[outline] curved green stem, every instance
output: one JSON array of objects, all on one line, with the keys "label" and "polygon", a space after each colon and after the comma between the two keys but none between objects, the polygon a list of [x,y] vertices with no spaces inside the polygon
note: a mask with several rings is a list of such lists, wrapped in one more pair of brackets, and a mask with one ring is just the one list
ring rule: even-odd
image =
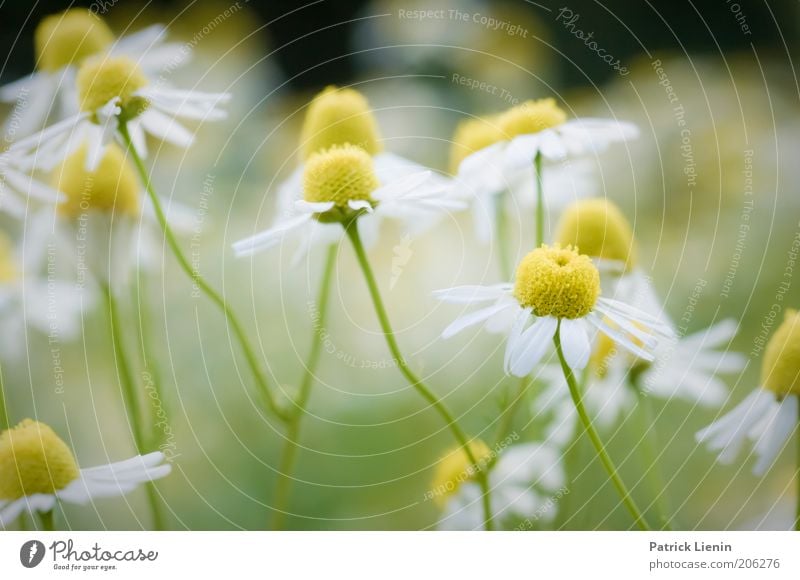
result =
[{"label": "curved green stem", "polygon": [[643,530],[651,530],[620,476],[613,462],[608,454],[587,413],[572,370],[567,363],[564,356],[560,338],[560,323],[553,339],[562,370],[569,387],[570,393],[582,424],[594,447],[598,457],[621,498],[623,503],[634,519],[638,527]]},{"label": "curved green stem", "polygon": [[283,526],[290,497],[292,482],[292,473],[295,464],[298,448],[299,434],[303,415],[305,411],[322,351],[323,342],[320,335],[326,323],[328,303],[338,245],[333,243],[328,250],[322,278],[316,303],[317,311],[317,317],[313,325],[313,336],[310,351],[301,383],[287,427],[276,487],[273,524],[273,529],[280,530]]},{"label": "curved green stem", "polygon": [[631,376],[629,380],[633,389],[636,393],[639,409],[637,409],[640,420],[640,428],[643,434],[643,440],[641,446],[642,451],[647,467],[646,475],[651,487],[651,492],[655,498],[657,514],[663,530],[671,530],[671,510],[667,496],[665,479],[658,459],[656,434],[654,426],[654,419],[650,399],[637,382],[635,378]]},{"label": "curved green stem", "polygon": [[489,483],[486,471],[477,460],[470,447],[468,438],[445,405],[413,372],[408,365],[399,348],[385,308],[373,273],[359,235],[355,219],[343,225],[352,244],[368,287],[381,328],[390,351],[401,372],[411,385],[440,415],[476,470],[476,476],[482,491],[482,504],[484,515],[484,526],[487,531],[493,529]]},{"label": "curved green stem", "polygon": [[531,382],[530,377],[527,376],[520,379],[517,391],[513,399],[506,407],[497,428],[496,441],[498,444],[510,434],[513,424],[514,416],[519,406],[524,399]]},{"label": "curved green stem", "polygon": [[183,271],[204,294],[220,309],[227,319],[230,328],[238,341],[257,384],[260,393],[269,409],[279,418],[286,421],[289,415],[281,408],[276,400],[265,375],[260,368],[258,359],[237,316],[222,296],[215,289],[211,287],[201,275],[191,264],[183,252],[167,220],[159,199],[155,191],[146,168],[132,141],[126,124],[122,123],[119,128],[120,133],[132,158],[154,208],[159,223],[169,246]]},{"label": "curved green stem", "polygon": [[506,196],[506,192],[504,191],[494,196],[493,200],[495,216],[495,240],[497,245],[498,255],[498,261],[501,277],[504,282],[510,281],[512,275],[510,246],[508,236],[506,215],[504,209],[504,203]]},{"label": "curved green stem", "polygon": [[[121,317],[109,282],[104,282],[103,287],[108,310],[112,343],[119,382],[122,388],[126,411],[132,426],[134,441],[138,453],[144,453],[147,447],[145,430],[142,421],[139,396],[136,387],[131,365],[126,352],[120,328]],[[164,520],[159,499],[153,482],[149,482],[146,486],[146,490],[153,517],[153,524],[155,529],[160,530],[164,529]]]},{"label": "curved green stem", "polygon": [[540,247],[544,242],[545,214],[544,192],[542,168],[542,156],[541,152],[537,152],[534,161],[534,168],[536,183],[536,248]]}]

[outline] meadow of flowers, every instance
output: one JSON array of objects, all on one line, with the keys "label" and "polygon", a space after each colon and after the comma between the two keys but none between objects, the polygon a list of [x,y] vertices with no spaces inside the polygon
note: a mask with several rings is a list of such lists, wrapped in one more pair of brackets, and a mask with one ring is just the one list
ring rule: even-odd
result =
[{"label": "meadow of flowers", "polygon": [[[0,366],[0,528],[5,529],[412,529],[469,530],[630,529],[800,529],[800,313],[795,274],[800,247],[800,216],[792,179],[796,165],[782,151],[795,152],[796,93],[753,82],[755,68],[740,56],[728,78],[699,58],[691,75],[674,54],[615,68],[616,79],[585,93],[562,93],[545,79],[557,65],[517,49],[536,24],[526,12],[493,12],[489,3],[451,3],[477,19],[420,14],[415,3],[384,3],[394,25],[365,18],[355,27],[354,52],[362,78],[296,92],[259,40],[246,7],[214,3],[155,22],[112,9],[68,8],[35,23],[33,72],[0,87],[6,117],[0,155]],[[518,66],[488,65],[480,59],[492,54],[532,59]],[[474,33],[456,50],[446,36],[459,25]],[[410,74],[423,61],[448,74]],[[362,47],[379,36],[393,52]],[[576,18],[561,13],[559,25],[575,28]],[[509,46],[485,44],[498,34]],[[765,69],[781,70],[775,56]]]}]

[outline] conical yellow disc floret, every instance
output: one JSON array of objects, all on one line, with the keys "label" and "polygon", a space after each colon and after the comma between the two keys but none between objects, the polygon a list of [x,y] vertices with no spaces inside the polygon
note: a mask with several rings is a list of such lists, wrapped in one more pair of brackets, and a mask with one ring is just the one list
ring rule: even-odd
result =
[{"label": "conical yellow disc floret", "polygon": [[580,254],[571,246],[562,248],[557,244],[551,247],[545,245],[534,250],[524,257],[517,269],[514,294],[520,304],[526,308],[532,308],[535,315],[574,319],[583,317],[591,312],[600,294],[600,285],[599,272],[588,256]]},{"label": "conical yellow disc floret", "polygon": [[513,107],[501,115],[499,119],[499,125],[508,140],[519,135],[535,133],[561,125],[567,120],[567,115],[556,103],[552,98],[536,100],[529,100]]},{"label": "conical yellow disc floret", "polygon": [[114,35],[102,19],[85,9],[76,8],[60,13],[47,16],[38,24],[34,34],[34,42],[38,69],[51,72],[68,65],[79,65],[88,57],[106,50],[114,40]]},{"label": "conical yellow disc floret", "polygon": [[786,312],[783,322],[771,338],[765,351],[762,366],[762,384],[766,387],[780,396],[784,396],[792,394],[800,396],[800,312],[789,308]]},{"label": "conical yellow disc floret", "polygon": [[62,489],[79,477],[79,470],[71,450],[48,425],[27,419],[0,434],[0,500],[10,501],[35,494],[50,494]]},{"label": "conical yellow disc floret", "polygon": [[326,88],[314,98],[308,108],[301,133],[301,139],[303,158],[307,159],[313,154],[334,146],[349,144],[358,146],[373,155],[381,151],[380,137],[376,119],[365,97],[359,92],[353,89],[343,89],[331,86]]},{"label": "conical yellow disc floret", "polygon": [[60,211],[69,216],[76,217],[89,210],[113,212],[117,214],[138,215],[140,208],[140,187],[135,173],[121,148],[114,144],[109,144],[95,172],[86,171],[87,146],[83,145],[55,170],[53,186],[66,195],[66,200],[59,205]]},{"label": "conical yellow disc floret", "polygon": [[477,474],[478,470],[484,468],[491,458],[491,450],[482,440],[476,439],[469,443],[470,450],[478,463],[477,467],[472,465],[466,452],[460,446],[451,450],[441,459],[437,465],[432,483],[432,489],[437,503],[444,505],[448,497],[456,493],[462,483],[470,480]]},{"label": "conical yellow disc floret", "polygon": [[129,118],[133,118],[147,106],[146,100],[140,97],[135,96],[134,93],[148,84],[147,78],[134,60],[126,57],[96,57],[88,60],[79,68],[76,81],[78,90],[80,108],[85,111],[94,113],[116,97],[120,98],[119,104],[123,111]]},{"label": "conical yellow disc floret", "polygon": [[362,148],[352,145],[334,147],[312,155],[306,162],[303,178],[304,186],[304,199],[309,202],[334,202],[336,206],[343,208],[347,207],[348,202],[357,200],[372,201],[372,193],[378,187],[379,183],[374,170],[372,157]]},{"label": "conical yellow disc floret", "polygon": [[4,232],[0,231],[0,283],[7,283],[16,280],[18,276],[18,269],[14,254],[12,242]]},{"label": "conical yellow disc floret", "polygon": [[617,206],[607,199],[597,198],[574,202],[564,210],[556,228],[555,241],[563,246],[572,245],[580,248],[581,252],[589,256],[622,262],[627,272],[635,266],[637,257],[636,245],[631,225]]},{"label": "conical yellow disc floret", "polygon": [[460,122],[455,131],[450,151],[450,170],[452,174],[456,174],[462,161],[468,156],[503,139],[503,133],[499,126],[497,116],[483,118],[467,119]]}]

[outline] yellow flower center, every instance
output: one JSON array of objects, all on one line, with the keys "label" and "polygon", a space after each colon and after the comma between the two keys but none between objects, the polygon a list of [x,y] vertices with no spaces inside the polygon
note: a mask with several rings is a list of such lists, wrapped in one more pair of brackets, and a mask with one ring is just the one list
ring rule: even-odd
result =
[{"label": "yellow flower center", "polygon": [[13,244],[9,238],[4,232],[0,231],[0,283],[6,283],[11,282],[17,279],[19,273],[16,262],[13,249]]},{"label": "yellow flower center", "polygon": [[140,209],[140,187],[135,173],[120,147],[112,143],[107,146],[103,157],[94,173],[85,169],[87,150],[87,145],[82,145],[57,168],[54,174],[53,186],[66,195],[66,199],[59,205],[60,212],[70,217],[76,217],[90,210],[95,210],[137,216]]},{"label": "yellow flower center", "polygon": [[48,425],[26,418],[16,426],[0,434],[0,500],[11,501],[35,494],[50,494],[62,489],[79,477],[79,470],[71,450]]},{"label": "yellow flower center", "polygon": [[104,21],[86,9],[75,8],[43,18],[36,28],[34,35],[34,42],[38,69],[51,72],[72,64],[79,65],[88,57],[106,50],[113,42],[114,36]]},{"label": "yellow flower center", "polygon": [[536,316],[550,316],[573,319],[582,317],[591,312],[600,294],[600,285],[599,272],[588,256],[580,254],[571,246],[562,248],[557,244],[551,247],[544,245],[534,250],[524,257],[517,269],[514,295],[523,307],[531,308]]},{"label": "yellow flower center", "polygon": [[309,158],[312,154],[337,146],[348,144],[359,146],[371,155],[378,153],[382,149],[376,120],[366,98],[358,91],[351,89],[342,89],[335,87],[327,87],[313,99],[307,111],[301,133],[302,152],[304,160]]},{"label": "yellow flower center", "polygon": [[307,160],[303,176],[304,186],[304,199],[309,202],[332,202],[340,208],[346,208],[349,201],[362,200],[372,202],[371,194],[378,187],[379,183],[373,167],[372,157],[362,148],[352,145],[335,146],[327,150],[314,154]]},{"label": "yellow flower center", "polygon": [[800,396],[800,312],[788,308],[783,322],[773,335],[766,348],[762,365],[762,375],[761,380],[763,385],[780,396],[786,396],[792,394]]},{"label": "yellow flower center", "polygon": [[444,506],[448,498],[456,493],[462,484],[473,479],[480,468],[484,467],[491,460],[491,449],[481,440],[476,439],[469,443],[470,450],[478,463],[478,467],[472,465],[466,452],[460,446],[449,451],[437,464],[432,483],[432,489],[435,500],[440,506]]},{"label": "yellow flower center", "polygon": [[490,117],[464,120],[459,123],[454,134],[450,151],[450,170],[452,174],[456,174],[462,161],[468,156],[503,139],[503,132],[500,128],[497,115]]},{"label": "yellow flower center", "polygon": [[147,100],[133,94],[148,84],[147,79],[134,60],[126,57],[89,58],[80,68],[77,75],[77,85],[81,110],[94,113],[113,99],[119,97],[119,104],[125,116],[134,118],[147,107]]},{"label": "yellow flower center", "polygon": [[499,121],[500,127],[508,139],[521,135],[536,133],[563,124],[567,119],[566,113],[558,107],[554,99],[548,98],[537,100],[529,100],[513,107],[501,115]]},{"label": "yellow flower center", "polygon": [[637,257],[636,245],[630,224],[618,207],[607,199],[598,198],[575,202],[565,209],[556,228],[555,240],[563,246],[572,245],[579,247],[583,253],[592,257],[622,262],[627,272],[635,266]]}]

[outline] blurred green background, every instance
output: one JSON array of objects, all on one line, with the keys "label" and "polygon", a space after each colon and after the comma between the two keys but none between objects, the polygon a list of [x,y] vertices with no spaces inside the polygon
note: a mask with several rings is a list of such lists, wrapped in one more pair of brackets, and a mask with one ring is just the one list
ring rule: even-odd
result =
[{"label": "blurred green background", "polygon": [[[411,0],[336,3],[330,0],[303,7],[292,2],[213,1],[179,3],[118,2],[104,15],[117,32],[133,30],[158,21],[168,25],[173,41],[195,43],[191,64],[173,73],[176,86],[234,93],[228,121],[205,126],[191,150],[155,149],[151,160],[159,195],[186,204],[195,214],[198,233],[183,243],[200,257],[200,271],[221,288],[258,338],[274,381],[290,394],[296,389],[312,337],[311,309],[324,257],[317,254],[293,268],[291,247],[235,261],[230,244],[268,226],[274,217],[274,187],[294,169],[303,108],[316,91],[329,84],[356,85],[375,107],[386,149],[445,171],[451,132],[464,115],[496,112],[511,105],[494,91],[472,90],[454,81],[454,74],[485,82],[520,100],[554,95],[573,116],[615,117],[637,122],[643,133],[637,142],[611,150],[599,160],[599,192],[619,203],[635,226],[644,271],[651,275],[673,318],[683,318],[698,280],[708,282],[687,324],[689,333],[725,316],[742,321],[732,348],[748,354],[781,282],[792,240],[800,230],[798,84],[793,62],[800,14],[795,2],[741,2],[736,13],[730,3],[571,2],[568,8],[628,73],[615,72],[556,18],[563,3]],[[304,425],[288,528],[298,529],[417,529],[435,526],[438,509],[424,498],[436,462],[452,438],[394,368],[370,368],[389,360],[366,289],[348,245],[341,246],[324,353]],[[166,403],[178,453],[174,474],[159,484],[176,529],[252,529],[266,526],[283,432],[280,424],[260,411],[249,374],[231,343],[223,318],[202,298],[191,298],[191,286],[166,251],[163,272],[146,280],[158,313],[156,339],[166,380]],[[392,253],[406,232],[389,226],[370,255],[402,347],[410,361],[476,436],[493,434],[500,399],[516,385],[502,376],[502,341],[479,331],[444,342],[437,338],[456,310],[434,302],[430,291],[463,283],[498,282],[492,250],[475,242],[469,213],[450,216],[410,244],[411,257],[390,291]],[[55,393],[46,337],[28,331],[28,359],[3,365],[11,417],[35,416],[71,438],[82,466],[132,455],[131,437],[122,410],[103,308],[96,308],[84,321],[85,339],[64,346],[65,393]],[[727,468],[714,465],[711,454],[695,446],[693,434],[716,415],[681,401],[656,403],[657,424],[669,493],[680,527],[701,529],[780,528],[794,510],[793,457],[788,452],[764,478],[754,478],[743,460]],[[571,457],[573,485],[556,525],[568,529],[627,529],[632,525],[585,441]],[[33,60],[30,35],[39,17],[72,4],[40,1],[33,10],[22,3],[2,4],[3,84],[31,70]],[[148,525],[143,491],[119,501],[101,501],[92,509],[66,508],[66,527],[134,530]],[[650,505],[636,448],[639,439],[633,419],[603,434],[640,504]],[[518,25],[518,35],[450,18],[410,19],[399,11],[453,9]],[[728,409],[758,385],[760,360],[756,357],[732,384]],[[674,106],[683,106],[697,175],[688,180]],[[534,440],[547,422],[525,405],[515,428]],[[679,100],[671,104],[652,63],[659,59]],[[524,232],[513,241],[520,256],[532,245],[524,216],[518,216]],[[751,199],[753,207],[746,236],[740,241],[742,215]],[[800,305],[800,282],[792,283],[785,304]],[[752,161],[752,196],[746,195],[748,159]],[[722,283],[734,268],[729,294]]]}]

